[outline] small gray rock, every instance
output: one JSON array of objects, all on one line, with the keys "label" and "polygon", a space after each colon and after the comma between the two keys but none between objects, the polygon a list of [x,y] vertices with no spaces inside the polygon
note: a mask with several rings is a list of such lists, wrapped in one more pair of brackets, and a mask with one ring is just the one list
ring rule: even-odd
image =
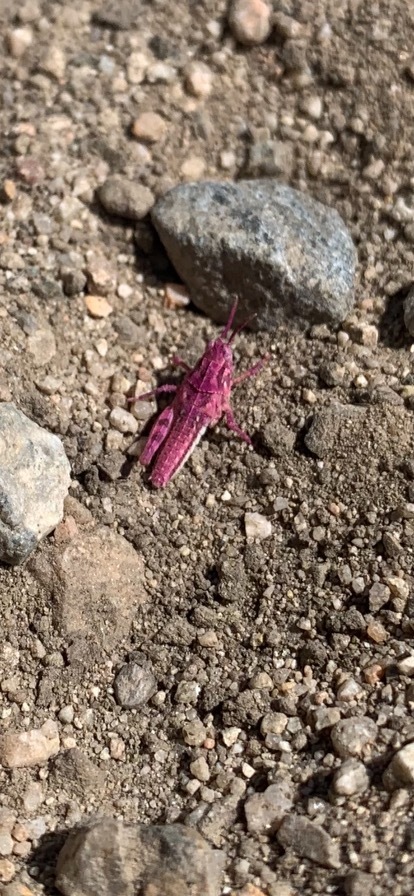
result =
[{"label": "small gray rock", "polygon": [[97,193],[99,200],[107,212],[129,220],[138,221],[145,217],[153,206],[155,200],[153,194],[150,189],[141,184],[129,180],[121,176],[115,175],[110,177],[98,188]]},{"label": "small gray rock", "polygon": [[247,181],[238,183],[204,182],[178,185],[159,199],[152,210],[152,219],[171,261],[191,292],[195,304],[218,322],[225,322],[235,295],[239,297],[238,321],[255,312],[255,327],[271,330],[288,318],[313,322],[327,321],[336,323],[343,320],[353,306],[356,253],[350,235],[338,213],[274,179]]},{"label": "small gray rock", "polygon": [[293,804],[292,781],[288,778],[282,778],[270,785],[269,785],[263,793],[254,793],[246,802],[245,807],[245,811],[248,833],[271,833],[277,830],[286,814],[291,810]]},{"label": "small gray rock", "polygon": [[339,441],[343,441],[344,434],[352,431],[355,427],[365,416],[365,408],[335,403],[315,412],[308,432],[305,437],[306,448],[319,458],[324,458],[332,452]]},{"label": "small gray rock", "polygon": [[9,564],[20,564],[30,555],[40,541],[56,527],[63,517],[63,502],[67,494],[70,482],[70,466],[60,439],[32,421],[12,404],[4,403],[0,405],[0,559]]},{"label": "small gray rock", "polygon": [[157,684],[154,676],[149,666],[141,665],[135,662],[129,662],[122,667],[118,673],[114,681],[114,691],[116,700],[118,704],[125,708],[133,708],[145,705],[155,692]]},{"label": "small gray rock", "polygon": [[285,849],[292,848],[300,857],[307,858],[324,867],[336,869],[340,868],[339,845],[328,834],[325,830],[315,823],[302,816],[291,814],[285,818],[277,834],[277,840]]},{"label": "small gray rock", "polygon": [[385,771],[383,777],[384,786],[389,790],[393,790],[402,787],[412,787],[414,784],[414,742],[407,744],[395,753],[389,765]]},{"label": "small gray rock", "polygon": [[128,825],[118,819],[102,818],[92,820],[85,826],[71,833],[59,854],[56,872],[56,885],[64,896],[122,896],[134,896],[139,892],[151,892],[152,896],[220,896],[224,854],[211,848],[201,836],[194,831],[179,824],[169,825]]},{"label": "small gray rock", "polygon": [[370,753],[371,747],[377,736],[377,725],[370,717],[361,716],[359,717],[353,717],[341,720],[331,729],[331,740],[336,753],[343,758],[347,758]]},{"label": "small gray rock", "polygon": [[410,335],[414,337],[414,287],[412,287],[409,292],[404,301],[403,310],[404,308],[404,322],[407,329]]},{"label": "small gray rock", "polygon": [[356,870],[352,870],[347,875],[345,879],[344,885],[346,896],[370,896],[371,893],[376,884],[376,879],[374,875]]},{"label": "small gray rock", "polygon": [[369,785],[369,776],[363,763],[359,760],[351,758],[345,761],[335,773],[333,780],[332,787],[334,793],[340,796],[351,796],[355,794],[363,792]]}]

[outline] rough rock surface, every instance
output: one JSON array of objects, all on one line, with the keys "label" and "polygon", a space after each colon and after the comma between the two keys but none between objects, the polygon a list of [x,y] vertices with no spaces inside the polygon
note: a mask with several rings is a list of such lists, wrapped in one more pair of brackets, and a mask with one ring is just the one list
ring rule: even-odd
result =
[{"label": "rough rock surface", "polygon": [[199,834],[179,824],[163,826],[125,825],[120,820],[104,818],[90,822],[87,826],[70,834],[58,858],[56,880],[57,888],[66,896],[113,896],[118,893],[124,896],[136,896],[137,892],[144,892],[153,896],[219,896],[223,861],[222,853],[211,848]]},{"label": "rough rock surface", "polygon": [[31,420],[11,403],[0,404],[0,559],[10,564],[21,564],[32,552],[43,537],[52,532],[63,517],[63,502],[70,484],[70,466],[60,439]]},{"label": "rough rock surface", "polygon": [[104,527],[79,532],[66,544],[51,547],[44,557],[35,558],[30,568],[35,576],[54,596],[54,621],[57,628],[67,638],[93,641],[106,650],[110,649],[128,632],[136,609],[146,598],[143,563],[141,557],[122,536]]},{"label": "rough rock surface", "polygon": [[336,868],[340,867],[339,850],[338,844],[333,840],[321,826],[304,817],[291,814],[285,818],[277,834],[278,841],[285,849],[290,848],[300,856],[305,857],[325,867]]},{"label": "rough rock surface", "polygon": [[218,322],[225,321],[235,294],[239,297],[239,320],[256,312],[255,327],[271,330],[287,318],[316,322],[321,321],[341,322],[353,306],[356,253],[349,233],[338,213],[274,179],[241,182],[237,184],[205,182],[180,185],[159,199],[152,211],[152,219],[171,261],[191,292],[194,303]]}]

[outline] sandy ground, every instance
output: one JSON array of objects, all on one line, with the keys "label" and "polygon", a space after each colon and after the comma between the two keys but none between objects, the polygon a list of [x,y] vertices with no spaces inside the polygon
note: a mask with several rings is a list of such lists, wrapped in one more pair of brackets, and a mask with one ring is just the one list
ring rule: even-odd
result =
[{"label": "sandy ground", "polygon": [[[112,28],[110,4],[26,0],[25,4],[1,3],[1,51],[0,396],[61,437],[74,472],[65,521],[23,568],[0,567],[1,730],[34,730],[49,720],[57,724],[61,757],[77,747],[76,759],[0,772],[3,880],[14,874],[35,893],[54,894],[54,861],[67,829],[97,811],[144,823],[186,821],[226,853],[225,893],[253,883],[267,896],[326,894],[410,894],[414,875],[412,797],[408,780],[384,783],[383,774],[397,750],[414,740],[412,664],[403,662],[412,650],[414,514],[413,393],[411,340],[402,320],[402,300],[412,278],[414,251],[413,113],[414,109],[413,12],[404,0],[273,3],[279,15],[272,37],[259,47],[243,48],[229,35],[225,2],[171,3],[119,1]],[[240,370],[268,350],[272,361],[233,400],[238,421],[253,435],[253,451],[220,427],[203,440],[182,472],[165,491],[152,491],[129,450],[141,431],[121,433],[108,420],[139,381],[142,390],[170,377],[169,358],[176,351],[193,363],[217,329],[191,306],[169,309],[164,297],[165,261],[136,251],[132,226],[105,214],[94,196],[97,187],[114,172],[141,183],[157,196],[181,180],[267,175],[267,142],[276,142],[277,176],[340,211],[353,236],[359,255],[356,309],[338,332],[325,326],[240,335],[235,348]],[[246,822],[246,803],[280,777],[289,782],[292,821],[307,819],[326,831],[325,856],[303,854],[303,847]],[[132,658],[149,686],[141,706],[129,708],[113,693],[116,674]],[[157,112],[165,124],[149,141],[134,138],[130,127],[143,112]],[[246,537],[245,514],[256,511],[271,522],[272,534],[260,541]],[[192,60],[208,68],[206,95],[195,95],[187,69]],[[112,313],[98,319],[88,312],[87,295],[106,297]],[[350,759],[351,792],[343,794],[335,776]]]}]

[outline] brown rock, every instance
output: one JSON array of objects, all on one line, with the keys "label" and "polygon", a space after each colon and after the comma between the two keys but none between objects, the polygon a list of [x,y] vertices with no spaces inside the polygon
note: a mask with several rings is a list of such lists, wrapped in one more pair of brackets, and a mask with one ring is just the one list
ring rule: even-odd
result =
[{"label": "brown rock", "polygon": [[45,763],[59,751],[59,738],[57,724],[49,719],[41,728],[23,732],[11,731],[0,736],[0,766],[10,769],[39,766]]},{"label": "brown rock", "polygon": [[64,896],[98,896],[113,896],[117,893],[123,896],[135,896],[139,891],[150,896],[220,896],[223,853],[211,848],[201,836],[194,831],[181,825],[127,825],[118,819],[104,818],[92,821],[84,827],[70,834],[58,858],[56,884]]},{"label": "brown rock", "polygon": [[133,122],[132,129],[132,133],[134,137],[145,142],[152,143],[156,142],[164,136],[167,128],[167,122],[158,113],[147,111],[149,112],[144,112]]},{"label": "brown rock", "polygon": [[106,318],[112,313],[113,309],[111,305],[104,296],[89,295],[85,297],[85,304],[91,316],[97,318]]},{"label": "brown rock", "polygon": [[56,626],[68,638],[82,641],[86,640],[95,642],[102,648],[110,650],[127,634],[136,609],[146,598],[143,561],[131,545],[120,535],[104,527],[80,532],[67,544],[49,546],[49,550],[40,557],[34,558],[31,569],[36,578],[54,595],[54,618]]}]

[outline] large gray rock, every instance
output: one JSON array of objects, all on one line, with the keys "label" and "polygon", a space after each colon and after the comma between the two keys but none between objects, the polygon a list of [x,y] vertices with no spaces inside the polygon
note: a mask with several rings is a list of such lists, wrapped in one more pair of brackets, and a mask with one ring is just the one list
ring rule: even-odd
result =
[{"label": "large gray rock", "polygon": [[63,501],[67,494],[70,482],[70,466],[60,439],[32,421],[12,404],[4,403],[0,405],[0,560],[10,564],[19,564],[29,556],[43,537],[50,533],[63,518]]},{"label": "large gray rock", "polygon": [[103,818],[91,822],[80,829],[70,834],[58,857],[56,879],[56,887],[66,896],[135,896],[140,892],[153,896],[220,896],[224,855],[219,851],[212,849],[204,839],[194,831],[179,824],[169,825],[138,825],[125,824],[119,819]]},{"label": "large gray rock", "polygon": [[238,321],[255,311],[257,315],[254,326],[271,330],[288,317],[310,322],[341,322],[353,306],[356,253],[350,234],[338,213],[274,179],[234,183],[204,182],[179,185],[160,198],[152,210],[152,219],[171,261],[189,289],[194,303],[218,322],[225,322],[235,296],[239,297]]}]

